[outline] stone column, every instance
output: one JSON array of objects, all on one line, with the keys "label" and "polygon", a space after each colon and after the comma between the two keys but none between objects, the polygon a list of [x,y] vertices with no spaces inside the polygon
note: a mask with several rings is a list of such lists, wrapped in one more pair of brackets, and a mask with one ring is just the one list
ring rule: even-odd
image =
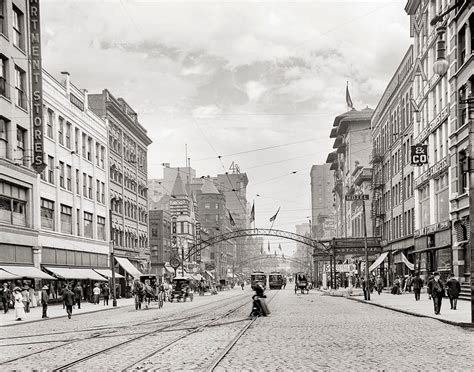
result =
[{"label": "stone column", "polygon": [[466,60],[468,59],[472,52],[471,37],[470,22],[468,19],[465,26],[465,44],[466,56]]}]

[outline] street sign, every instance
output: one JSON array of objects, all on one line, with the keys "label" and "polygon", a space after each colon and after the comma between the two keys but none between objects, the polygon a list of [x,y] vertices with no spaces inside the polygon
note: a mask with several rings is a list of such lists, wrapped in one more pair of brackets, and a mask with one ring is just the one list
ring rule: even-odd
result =
[{"label": "street sign", "polygon": [[170,260],[170,266],[174,269],[176,270],[180,265],[180,261],[178,257],[172,257]]},{"label": "street sign", "polygon": [[[336,264],[336,272],[352,272],[356,270],[356,265],[354,264]],[[330,264],[324,264],[323,269],[323,271],[328,272],[330,272],[331,268],[330,269]]]},{"label": "street sign", "polygon": [[345,200],[348,201],[366,200],[369,200],[369,195],[367,194],[361,194],[357,195],[345,195]]},{"label": "street sign", "polygon": [[411,165],[421,166],[425,164],[428,164],[428,145],[418,144],[411,146]]}]

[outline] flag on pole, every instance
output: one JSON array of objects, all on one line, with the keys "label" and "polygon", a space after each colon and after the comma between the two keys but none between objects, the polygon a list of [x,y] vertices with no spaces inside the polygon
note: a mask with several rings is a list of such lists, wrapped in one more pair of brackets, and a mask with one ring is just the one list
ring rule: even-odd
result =
[{"label": "flag on pole", "polygon": [[277,216],[280,209],[280,207],[279,207],[276,213],[274,213],[276,214],[272,216],[269,221],[271,222],[275,221]]},{"label": "flag on pole", "polygon": [[255,220],[255,203],[253,203],[250,215],[250,223],[254,222]]},{"label": "flag on pole", "polygon": [[346,103],[349,108],[354,109],[353,103],[351,98],[350,95],[348,87],[348,83],[347,81],[346,90]]},{"label": "flag on pole", "polygon": [[282,258],[285,259],[284,253],[283,255],[282,253]]},{"label": "flag on pole", "polygon": [[230,212],[231,211],[228,211],[229,215],[229,221],[231,226],[235,226],[235,222]]},{"label": "flag on pole", "polygon": [[279,250],[282,251],[281,244],[280,242],[279,245]]},{"label": "flag on pole", "polygon": [[268,240],[268,250],[269,254],[271,250],[270,248],[270,244]]}]

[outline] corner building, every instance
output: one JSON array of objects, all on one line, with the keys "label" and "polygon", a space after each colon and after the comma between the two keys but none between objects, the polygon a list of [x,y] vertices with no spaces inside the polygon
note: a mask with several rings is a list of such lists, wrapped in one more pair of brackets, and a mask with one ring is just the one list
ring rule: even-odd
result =
[{"label": "corner building", "polygon": [[128,287],[132,276],[140,275],[136,270],[148,272],[151,266],[150,258],[148,224],[147,175],[147,148],[152,142],[148,136],[145,128],[139,123],[137,114],[123,98],[116,98],[106,89],[99,94],[89,94],[88,99],[88,104],[91,110],[104,120],[107,126],[108,132],[109,162],[109,187],[112,235],[115,256],[124,270],[124,274],[129,274]]}]

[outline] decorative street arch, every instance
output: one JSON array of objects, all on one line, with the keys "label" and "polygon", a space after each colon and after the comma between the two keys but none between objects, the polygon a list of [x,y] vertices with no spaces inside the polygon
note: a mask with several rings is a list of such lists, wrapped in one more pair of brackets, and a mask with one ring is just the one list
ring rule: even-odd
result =
[{"label": "decorative street arch", "polygon": [[275,256],[271,254],[265,254],[267,255],[263,255],[251,257],[246,259],[239,262],[238,266],[240,266],[248,264],[256,261],[267,260],[279,260],[294,263],[300,265],[307,265],[307,262],[302,260],[290,257]]},{"label": "decorative street arch", "polygon": [[304,236],[290,232],[281,230],[255,228],[257,229],[252,229],[238,230],[214,236],[206,240],[202,240],[200,243],[189,246],[188,253],[185,258],[186,261],[194,254],[206,248],[207,247],[220,242],[228,240],[242,237],[265,236],[270,236],[283,238],[295,241],[304,244],[322,252],[327,250],[327,247],[322,243],[309,237]]}]

